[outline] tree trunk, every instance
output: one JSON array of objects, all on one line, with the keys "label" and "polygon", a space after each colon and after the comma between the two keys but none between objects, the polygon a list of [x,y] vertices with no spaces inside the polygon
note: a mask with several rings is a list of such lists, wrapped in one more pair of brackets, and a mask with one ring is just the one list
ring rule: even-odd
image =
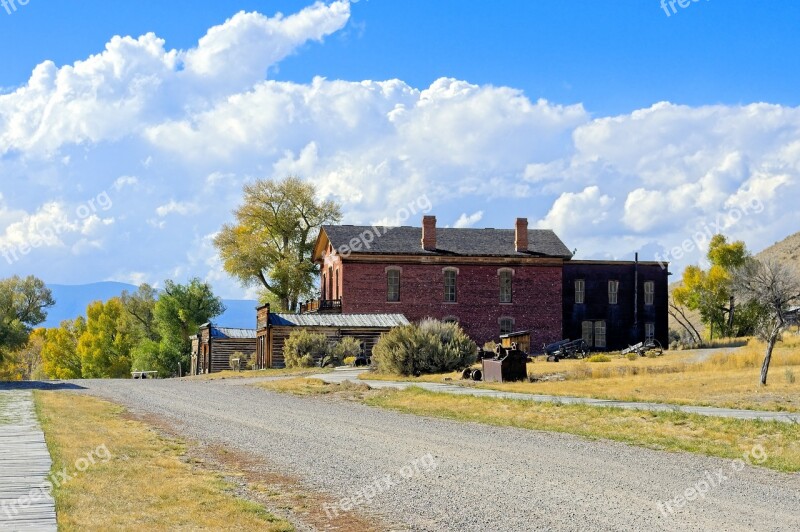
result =
[{"label": "tree trunk", "polygon": [[729,304],[728,329],[728,336],[734,336],[734,328],[735,306],[735,296],[731,294]]},{"label": "tree trunk", "polygon": [[771,333],[768,340],[767,345],[766,351],[765,358],[762,365],[761,372],[761,385],[767,385],[767,378],[772,355],[773,349],[778,337],[780,331],[780,327],[775,327]]}]

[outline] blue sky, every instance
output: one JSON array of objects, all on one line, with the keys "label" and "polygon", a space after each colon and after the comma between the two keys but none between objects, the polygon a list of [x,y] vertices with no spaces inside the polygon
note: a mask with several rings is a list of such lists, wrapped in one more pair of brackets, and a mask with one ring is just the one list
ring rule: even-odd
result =
[{"label": "blue sky", "polygon": [[[0,79],[0,249],[15,252],[0,262],[0,275],[35,273],[56,284],[105,280],[147,282],[198,275],[211,281],[226,298],[246,293],[221,272],[209,240],[238,202],[241,185],[251,179],[296,173],[319,184],[322,193],[343,203],[347,223],[390,221],[397,210],[427,194],[442,225],[511,227],[515,216],[527,216],[533,225],[553,228],[583,258],[627,258],[638,250],[646,260],[669,254],[675,271],[702,258],[702,232],[718,227],[758,250],[800,229],[792,203],[800,186],[799,36],[800,3],[700,0],[667,16],[657,0],[495,2],[362,0],[358,2],[238,1],[30,2],[9,15],[0,7],[0,45],[4,51]],[[700,244],[678,254],[670,252],[688,241]]]},{"label": "blue sky", "polygon": [[[561,103],[582,103],[594,114],[624,113],[662,100],[692,105],[720,103],[733,104],[763,101],[798,105],[800,74],[800,34],[796,29],[800,19],[799,2],[754,2],[750,0],[701,0],[667,17],[657,0],[556,0],[473,2],[454,0],[362,0],[354,5],[348,28],[320,45],[309,45],[270,73],[270,78],[306,82],[315,76],[350,80],[399,78],[416,87],[426,86],[440,77],[452,77],[478,84],[506,85],[524,90],[531,99],[544,98]],[[4,52],[0,86],[11,87],[26,81],[33,66],[46,59],[65,65],[99,52],[112,35],[140,35],[152,31],[166,40],[169,48],[190,48],[213,25],[219,24],[240,10],[290,14],[308,6],[308,1],[225,1],[149,0],[109,2],[94,0],[50,2],[34,0],[9,17],[0,8],[0,43]]]}]

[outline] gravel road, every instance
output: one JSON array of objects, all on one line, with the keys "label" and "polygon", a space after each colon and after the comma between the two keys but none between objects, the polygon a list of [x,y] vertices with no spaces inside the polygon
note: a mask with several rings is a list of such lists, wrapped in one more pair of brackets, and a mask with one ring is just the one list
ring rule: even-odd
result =
[{"label": "gravel road", "polygon": [[[162,416],[188,437],[208,443],[223,444],[259,457],[318,488],[340,497],[354,497],[366,486],[366,493],[378,492],[366,508],[412,530],[583,530],[800,530],[800,477],[747,466],[739,472],[733,461],[680,453],[667,453],[610,442],[589,441],[573,436],[423,418],[322,398],[301,398],[269,392],[232,381],[161,381],[80,381],[86,392],[116,401],[134,412]],[[662,505],[695,486],[706,493],[678,508],[673,501],[672,510]]]}]

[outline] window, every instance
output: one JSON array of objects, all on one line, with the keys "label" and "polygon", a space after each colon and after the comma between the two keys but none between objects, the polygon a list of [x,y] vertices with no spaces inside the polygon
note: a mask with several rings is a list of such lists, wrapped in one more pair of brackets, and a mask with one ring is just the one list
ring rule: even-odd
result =
[{"label": "window", "polygon": [[606,321],[595,321],[594,333],[595,347],[606,347]]},{"label": "window", "polygon": [[390,269],[386,271],[387,277],[387,302],[400,302],[400,270],[396,269]]},{"label": "window", "polygon": [[323,299],[333,299],[333,268],[329,266],[327,278],[328,282],[327,290],[324,295]]},{"label": "window", "polygon": [[582,321],[582,338],[590,348],[593,344],[593,331],[594,323],[591,321]]},{"label": "window", "polygon": [[575,280],[575,304],[584,304],[585,300],[585,280],[581,279],[577,279],[579,280]]},{"label": "window", "polygon": [[618,304],[618,299],[619,281],[613,280],[608,281],[608,290],[609,304],[614,305]]},{"label": "window", "polygon": [[335,272],[335,295],[334,299],[338,299],[340,298],[339,293],[339,285],[340,287],[339,278],[339,269],[337,268]]},{"label": "window", "polygon": [[457,270],[449,269],[444,271],[444,302],[456,302],[457,300],[456,280],[457,276]]},{"label": "window", "polygon": [[644,284],[644,304],[650,306],[654,304],[654,281],[646,281]]},{"label": "window", "polygon": [[499,274],[500,303],[512,303],[512,282],[513,272],[510,270],[501,270]]},{"label": "window", "polygon": [[500,331],[500,335],[508,334],[514,331],[514,318],[501,318],[497,321],[499,321]]},{"label": "window", "polygon": [[649,340],[654,339],[655,335],[655,324],[651,322],[647,322],[649,323],[645,323],[645,336],[646,340]]}]

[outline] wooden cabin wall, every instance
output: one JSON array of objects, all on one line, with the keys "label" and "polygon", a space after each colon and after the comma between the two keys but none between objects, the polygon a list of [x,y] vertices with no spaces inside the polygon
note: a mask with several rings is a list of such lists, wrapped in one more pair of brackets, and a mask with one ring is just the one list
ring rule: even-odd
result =
[{"label": "wooden cabin wall", "polygon": [[[242,353],[248,359],[254,355],[256,351],[256,338],[250,338],[242,339],[240,338],[213,338],[211,341],[211,351],[210,372],[214,373],[230,369],[229,358],[233,353],[238,352]],[[246,369],[246,361],[243,361],[243,369]]]},{"label": "wooden cabin wall", "polygon": [[369,356],[371,356],[372,349],[379,339],[382,334],[389,331],[389,328],[357,328],[349,329],[330,327],[308,327],[286,326],[274,326],[270,327],[269,343],[268,347],[272,354],[272,368],[281,368],[285,367],[283,348],[286,340],[293,331],[304,329],[312,333],[320,333],[325,335],[330,342],[337,341],[346,336],[354,337],[365,343],[365,353]]}]

